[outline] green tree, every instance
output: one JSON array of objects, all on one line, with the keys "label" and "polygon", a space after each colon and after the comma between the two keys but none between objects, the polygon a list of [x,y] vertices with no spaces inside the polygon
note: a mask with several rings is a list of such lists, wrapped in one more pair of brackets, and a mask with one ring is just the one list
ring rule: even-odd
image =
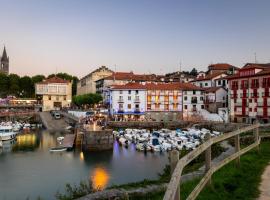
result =
[{"label": "green tree", "polygon": [[2,97],[6,97],[9,93],[9,78],[6,74],[0,73],[0,96]]},{"label": "green tree", "polygon": [[36,75],[32,77],[32,83],[34,84],[40,82],[45,79],[45,76],[43,75]]},{"label": "green tree", "polygon": [[197,70],[198,69],[194,68],[190,71],[190,75],[197,76],[198,74]]},{"label": "green tree", "polygon": [[31,78],[29,76],[25,76],[20,79],[20,97],[28,98],[30,97],[34,97],[35,89],[34,90],[34,85]]},{"label": "green tree", "polygon": [[10,74],[9,77],[9,94],[16,96],[19,94],[20,88],[20,76],[19,76],[16,74]]},{"label": "green tree", "polygon": [[82,95],[74,96],[73,97],[73,103],[77,105],[78,106],[88,105],[89,106],[99,103],[101,100],[102,102],[102,96],[99,94],[98,94],[91,93]]}]

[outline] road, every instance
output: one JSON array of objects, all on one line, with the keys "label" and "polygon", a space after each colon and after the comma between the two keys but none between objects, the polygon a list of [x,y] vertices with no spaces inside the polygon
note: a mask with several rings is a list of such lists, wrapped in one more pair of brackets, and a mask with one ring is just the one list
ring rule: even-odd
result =
[{"label": "road", "polygon": [[66,127],[70,125],[65,121],[65,120],[62,116],[62,118],[57,120],[53,118],[49,112],[41,112],[40,115],[41,121],[42,119],[43,124],[46,128],[47,130],[52,131],[56,131],[54,130],[58,131],[65,130]]}]

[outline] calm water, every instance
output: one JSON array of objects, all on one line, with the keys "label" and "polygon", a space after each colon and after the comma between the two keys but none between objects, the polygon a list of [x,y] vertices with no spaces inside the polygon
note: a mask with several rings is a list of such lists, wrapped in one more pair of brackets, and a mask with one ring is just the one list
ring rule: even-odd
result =
[{"label": "calm water", "polygon": [[45,199],[53,199],[57,191],[62,191],[66,183],[74,183],[78,184],[81,180],[92,180],[94,186],[105,187],[112,184],[119,184],[143,180],[144,178],[153,179],[158,178],[158,173],[160,173],[168,162],[168,157],[166,153],[145,153],[135,151],[135,146],[131,146],[127,149],[120,146],[115,142],[113,151],[94,153],[83,153],[79,151],[71,152],[49,152],[50,148],[56,146],[56,139],[62,133],[49,133],[45,131],[40,132],[21,135],[17,136],[17,142],[5,142],[3,150],[0,147],[0,199],[15,200],[22,200],[28,198],[35,199],[39,196]]}]

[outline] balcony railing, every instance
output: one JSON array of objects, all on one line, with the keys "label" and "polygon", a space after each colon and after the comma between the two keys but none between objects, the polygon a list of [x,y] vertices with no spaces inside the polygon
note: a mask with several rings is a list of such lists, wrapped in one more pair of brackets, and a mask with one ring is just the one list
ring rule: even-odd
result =
[{"label": "balcony railing", "polygon": [[134,102],[137,103],[135,102],[139,103],[140,101],[140,99],[139,98],[135,98]]},{"label": "balcony railing", "polygon": [[119,103],[124,102],[124,99],[118,99],[118,101]]}]

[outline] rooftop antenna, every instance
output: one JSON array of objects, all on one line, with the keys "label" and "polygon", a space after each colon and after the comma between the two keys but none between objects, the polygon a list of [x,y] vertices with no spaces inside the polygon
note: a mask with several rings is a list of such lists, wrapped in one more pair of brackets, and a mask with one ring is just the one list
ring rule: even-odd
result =
[{"label": "rooftop antenna", "polygon": [[257,63],[257,59],[256,52],[254,54],[255,63]]},{"label": "rooftop antenna", "polygon": [[180,59],[179,66],[179,81],[181,84],[181,79],[182,65],[181,61]]},{"label": "rooftop antenna", "polygon": [[116,63],[114,66],[114,81],[115,83],[115,79],[116,67]]}]

